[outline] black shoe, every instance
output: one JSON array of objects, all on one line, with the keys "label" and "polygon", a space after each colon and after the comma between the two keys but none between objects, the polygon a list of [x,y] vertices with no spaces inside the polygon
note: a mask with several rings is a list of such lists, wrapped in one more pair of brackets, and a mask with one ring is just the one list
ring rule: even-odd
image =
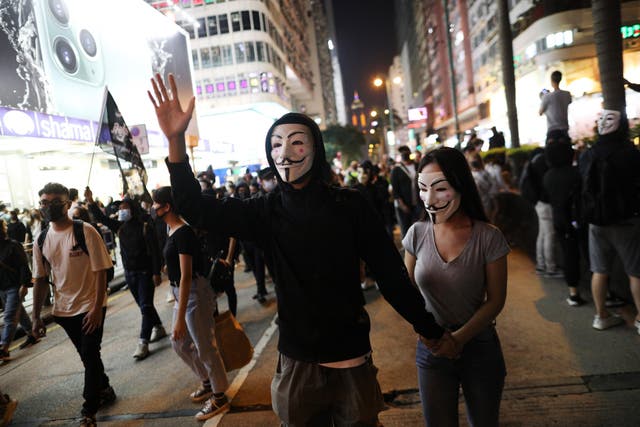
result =
[{"label": "black shoe", "polygon": [[78,420],[79,422],[78,426],[83,427],[93,427],[97,426],[95,415],[84,415]]},{"label": "black shoe", "polygon": [[6,361],[10,360],[10,352],[6,350],[0,350],[0,361]]},{"label": "black shoe", "polygon": [[36,338],[32,335],[28,335],[26,340],[21,344],[20,343],[19,349],[21,350],[26,348],[39,342],[39,339]]},{"label": "black shoe", "polygon": [[566,300],[569,306],[575,307],[580,306],[586,303],[586,301],[582,299],[580,295],[570,295]]},{"label": "black shoe", "polygon": [[108,405],[112,403],[116,400],[116,395],[114,391],[113,387],[109,386],[101,391],[99,397],[99,407],[103,407]]},{"label": "black shoe", "polygon": [[266,303],[267,301],[266,296],[262,294],[261,294],[257,297],[257,301],[262,304]]}]

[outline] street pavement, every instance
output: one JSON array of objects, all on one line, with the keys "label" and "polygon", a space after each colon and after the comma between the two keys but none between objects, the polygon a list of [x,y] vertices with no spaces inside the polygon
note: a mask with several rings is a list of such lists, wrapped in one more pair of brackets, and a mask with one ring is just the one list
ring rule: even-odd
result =
[{"label": "street pavement", "polygon": [[[640,421],[640,336],[633,327],[633,313],[631,305],[618,310],[628,325],[605,331],[592,330],[593,303],[572,309],[566,305],[566,286],[562,280],[541,278],[534,273],[534,265],[522,251],[514,250],[509,256],[509,279],[507,303],[497,322],[508,371],[501,410],[501,426],[639,426]],[[122,290],[110,295],[103,344],[103,361],[118,397],[115,403],[99,412],[100,426],[194,426],[203,425],[192,417],[200,406],[190,402],[188,395],[198,384],[197,379],[174,353],[167,338],[151,345],[152,355],[137,363],[131,356],[135,348],[140,320],[139,312],[128,290]],[[47,335],[39,344],[24,350],[17,350],[20,340],[13,344],[12,361],[0,365],[0,387],[19,402],[13,426],[72,426],[82,404],[83,370],[78,356],[62,330],[50,323]],[[206,426],[240,427],[279,426],[270,406],[270,383],[277,357],[277,329],[274,322],[276,310],[271,284],[269,302],[263,306],[250,298],[255,292],[255,281],[239,267],[235,272],[239,299],[239,319],[256,349],[254,359],[246,368],[230,373],[232,405],[231,412],[207,421]],[[379,416],[384,426],[423,426],[414,360],[416,338],[412,328],[399,317],[375,289],[364,291],[372,324],[371,337],[379,380],[388,407]],[[156,306],[168,330],[173,306],[165,302],[168,286],[166,282],[156,292]],[[466,425],[462,400],[460,405],[461,425]],[[226,309],[226,298],[222,297],[219,303],[222,310]],[[587,282],[583,293],[588,296]]]}]

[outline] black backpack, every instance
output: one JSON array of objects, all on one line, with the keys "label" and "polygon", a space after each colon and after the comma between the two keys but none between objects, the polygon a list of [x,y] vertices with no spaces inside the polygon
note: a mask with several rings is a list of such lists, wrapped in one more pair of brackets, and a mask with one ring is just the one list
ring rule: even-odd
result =
[{"label": "black backpack", "polygon": [[582,194],[582,222],[603,226],[617,223],[629,217],[629,203],[626,199],[624,186],[611,160],[613,153],[606,156],[597,156],[594,151],[588,163],[583,177]]},{"label": "black backpack", "polygon": [[[73,220],[73,230],[74,238],[76,242],[74,249],[79,248],[87,255],[90,256],[86,243],[83,227],[84,222],[79,220]],[[43,247],[49,228],[48,226],[44,228],[38,237],[37,243],[39,248],[42,255],[43,260],[47,263],[49,263],[42,251]],[[114,275],[114,267],[112,266],[106,270],[107,282],[108,283],[113,279]]]}]

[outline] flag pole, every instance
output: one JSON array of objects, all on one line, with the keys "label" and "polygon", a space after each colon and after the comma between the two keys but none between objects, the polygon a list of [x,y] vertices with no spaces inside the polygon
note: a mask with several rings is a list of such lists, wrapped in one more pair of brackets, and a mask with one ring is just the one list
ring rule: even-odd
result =
[{"label": "flag pole", "polygon": [[98,121],[97,131],[93,148],[87,182],[87,187],[89,187],[91,173],[92,171],[92,167],[95,155],[95,149],[99,142],[99,139],[103,122],[103,118],[105,110],[108,90],[107,86],[105,84],[103,95],[103,99],[102,103],[101,112]]}]

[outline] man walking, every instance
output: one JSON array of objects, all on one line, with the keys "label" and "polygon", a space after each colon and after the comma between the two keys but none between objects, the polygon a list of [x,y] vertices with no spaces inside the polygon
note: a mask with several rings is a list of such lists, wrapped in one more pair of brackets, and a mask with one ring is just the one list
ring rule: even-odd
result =
[{"label": "man walking", "polygon": [[417,196],[416,175],[415,163],[411,159],[411,150],[406,146],[402,146],[398,148],[401,158],[401,162],[396,165],[392,170],[390,180],[392,188],[395,208],[399,226],[400,225],[402,237],[404,237],[406,233],[416,218],[416,208],[418,200]]},{"label": "man walking", "polygon": [[546,115],[547,121],[547,132],[546,143],[550,140],[554,140],[558,142],[570,142],[568,131],[569,127],[568,122],[568,107],[572,100],[570,92],[560,89],[559,85],[562,79],[562,73],[556,70],[551,75],[551,83],[553,91],[541,95],[542,100],[539,112],[540,115]]},{"label": "man walking", "polygon": [[279,316],[279,357],[271,388],[273,409],[285,426],[316,425],[343,425],[376,426],[383,401],[372,358],[369,337],[370,323],[359,281],[359,260],[363,259],[372,268],[384,296],[424,339],[428,346],[450,348],[453,342],[427,311],[419,292],[413,287],[399,254],[383,225],[358,192],[329,186],[330,170],[326,162],[322,135],[316,123],[304,114],[288,113],[275,122],[267,134],[265,145],[268,162],[276,172],[279,188],[263,197],[241,200],[230,198],[219,200],[202,195],[188,163],[184,134],[194,109],[193,97],[184,113],[179,103],[176,83],[170,74],[171,98],[159,75],[152,81],[154,94],[149,93],[162,130],[170,141],[168,163],[175,201],[180,212],[191,223],[215,233],[224,233],[256,242],[273,261]]},{"label": "man walking", "polygon": [[[65,186],[57,183],[49,183],[39,191],[40,205],[43,216],[50,226],[43,230],[44,238],[38,236],[33,247],[33,269],[35,278],[33,312],[33,329],[35,334],[44,326],[40,316],[42,303],[47,290],[49,271],[53,274],[54,288],[54,299],[53,314],[56,321],[65,331],[76,348],[85,367],[83,396],[85,400],[81,413],[80,426],[96,426],[96,412],[100,406],[114,401],[116,397],[105,373],[100,353],[106,307],[106,270],[112,266],[112,260],[100,235],[89,223],[75,222],[68,217],[68,210],[70,206],[69,191]],[[79,241],[79,231],[84,235],[84,249]]]}]

